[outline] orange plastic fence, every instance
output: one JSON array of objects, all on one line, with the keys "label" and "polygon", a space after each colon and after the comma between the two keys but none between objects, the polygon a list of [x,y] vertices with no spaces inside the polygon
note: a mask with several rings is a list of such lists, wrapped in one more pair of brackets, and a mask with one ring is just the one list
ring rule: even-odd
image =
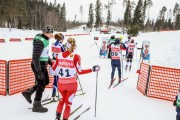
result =
[{"label": "orange plastic fence", "polygon": [[180,69],[169,68],[165,67],[156,66],[152,66],[151,69],[150,78],[148,86],[147,96],[162,99],[172,101],[174,100],[176,95],[177,95],[179,86],[180,84]]},{"label": "orange plastic fence", "polygon": [[[45,86],[48,88],[52,88],[53,86],[54,77],[50,75],[49,74],[49,78],[50,82],[49,85]],[[48,73],[49,71],[49,65],[48,67]]]},{"label": "orange plastic fence", "polygon": [[9,95],[12,95],[23,91],[26,90],[26,89],[31,87],[35,84],[34,79],[34,75],[31,68],[31,59],[24,59],[20,60],[10,60],[9,63]]},{"label": "orange plastic fence", "polygon": [[[10,60],[9,63],[9,95],[12,95],[23,91],[31,87],[35,84],[35,79],[34,74],[31,67],[31,59],[24,59],[20,60]],[[50,77],[50,84],[46,87],[50,88],[54,85],[52,85],[53,77]]]},{"label": "orange plastic fence", "polygon": [[4,43],[5,41],[5,39],[0,39],[0,43]]},{"label": "orange plastic fence", "polygon": [[19,38],[10,38],[10,40],[8,41],[13,42],[20,42],[22,40]]},{"label": "orange plastic fence", "polygon": [[6,93],[6,85],[7,87],[6,82],[6,63],[8,63],[4,60],[0,60],[0,95],[4,95],[5,97]]},{"label": "orange plastic fence", "polygon": [[138,77],[137,88],[140,92],[143,92],[141,93],[145,95],[146,93],[148,80],[149,74],[149,70],[150,66],[148,64],[142,63],[141,64],[140,69],[140,73]]}]

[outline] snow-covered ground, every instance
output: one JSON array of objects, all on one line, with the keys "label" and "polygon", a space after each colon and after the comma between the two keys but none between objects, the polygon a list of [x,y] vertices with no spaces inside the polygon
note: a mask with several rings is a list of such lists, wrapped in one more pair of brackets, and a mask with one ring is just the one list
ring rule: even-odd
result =
[{"label": "snow-covered ground", "polygon": [[[175,120],[176,113],[175,111],[175,107],[173,107],[172,102],[147,97],[141,94],[136,88],[138,76],[136,72],[138,66],[139,58],[139,51],[135,52],[132,69],[130,73],[125,73],[123,70],[124,76],[129,76],[129,79],[120,84],[117,88],[107,89],[109,85],[110,81],[111,69],[111,63],[110,59],[99,59],[99,47],[101,43],[101,39],[103,37],[109,37],[112,35],[104,35],[97,32],[92,32],[91,35],[83,36],[78,36],[74,37],[77,42],[77,49],[76,53],[80,54],[83,68],[91,68],[92,66],[97,64],[101,66],[101,70],[98,72],[98,76],[96,79],[96,73],[92,73],[79,76],[79,78],[83,88],[83,91],[87,93],[83,96],[76,96],[73,102],[72,110],[81,104],[84,106],[72,116],[71,115],[70,120],[75,117],[79,113],[91,105],[91,109],[80,117],[79,120]],[[172,32],[164,32],[142,33],[137,37],[134,38],[140,48],[143,40],[151,40],[151,65],[157,65],[178,68],[180,67],[179,61],[180,61],[179,53],[180,51],[180,40],[180,31],[176,31]],[[46,113],[42,114],[38,113],[33,113],[31,110],[27,109],[33,105],[28,104],[20,93],[12,96],[0,96],[0,120],[54,120],[56,111],[57,103],[53,103],[45,106],[50,110]],[[6,43],[0,43],[0,59],[5,60],[31,58],[32,50],[32,41],[25,41],[24,38],[29,37],[33,37],[41,31],[25,31],[14,29],[13,28],[11,32],[7,29],[0,28],[0,38],[6,38]],[[95,100],[96,80],[98,80],[98,89],[97,108],[97,112],[96,117],[94,117],[95,111]],[[64,34],[77,33],[86,33],[82,29],[78,29],[69,31]],[[20,38],[23,40],[20,42],[7,42],[12,37]],[[51,89],[46,89],[44,93],[43,97],[44,99],[47,95],[51,96]],[[100,39],[99,41],[94,41],[94,37],[99,37]],[[127,36],[125,34],[123,40],[126,40]],[[120,34],[116,34],[116,37],[122,36]],[[125,60],[122,65],[125,66]],[[98,47],[94,44],[97,43]],[[117,70],[115,75],[117,76]]]}]

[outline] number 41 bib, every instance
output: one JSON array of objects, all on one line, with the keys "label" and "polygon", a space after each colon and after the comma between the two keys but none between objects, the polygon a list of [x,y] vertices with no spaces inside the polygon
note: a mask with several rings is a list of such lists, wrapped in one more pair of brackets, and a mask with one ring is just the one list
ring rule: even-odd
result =
[{"label": "number 41 bib", "polygon": [[73,53],[68,56],[69,57],[64,58],[62,55],[62,53],[59,53],[58,58],[58,72],[59,78],[58,82],[63,83],[71,83],[76,82],[76,69],[74,63],[74,57],[75,53],[74,55]]}]

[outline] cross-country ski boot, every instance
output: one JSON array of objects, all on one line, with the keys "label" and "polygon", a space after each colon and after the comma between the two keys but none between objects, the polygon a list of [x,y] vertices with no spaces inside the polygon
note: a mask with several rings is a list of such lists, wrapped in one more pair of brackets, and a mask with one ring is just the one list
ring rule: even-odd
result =
[{"label": "cross-country ski boot", "polygon": [[30,104],[32,103],[31,96],[35,91],[35,90],[32,86],[32,88],[25,90],[27,91],[22,92],[22,94],[25,98]]},{"label": "cross-country ski boot", "polygon": [[41,101],[38,101],[34,100],[32,111],[35,112],[37,112],[44,113],[48,111],[49,110],[41,105]]},{"label": "cross-country ski boot", "polygon": [[119,78],[118,83],[122,82],[121,81],[121,78]]},{"label": "cross-country ski boot", "polygon": [[54,95],[52,95],[51,99],[53,102],[57,102],[58,100],[58,96]]},{"label": "cross-country ski boot", "polygon": [[127,70],[128,66],[126,64],[125,70]]},{"label": "cross-country ski boot", "polygon": [[116,78],[115,78],[113,79],[112,79],[110,84],[111,86],[114,82]]},{"label": "cross-country ski boot", "polygon": [[61,113],[56,112],[56,119],[54,120],[60,120],[61,118]]}]

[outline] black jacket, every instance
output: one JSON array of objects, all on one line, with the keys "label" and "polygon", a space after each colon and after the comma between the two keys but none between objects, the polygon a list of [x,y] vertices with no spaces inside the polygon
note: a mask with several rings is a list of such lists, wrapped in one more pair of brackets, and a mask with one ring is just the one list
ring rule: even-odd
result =
[{"label": "black jacket", "polygon": [[[33,43],[33,50],[32,59],[32,63],[34,66],[37,72],[41,71],[41,67],[45,68],[46,70],[48,63],[51,65],[52,65],[52,63],[50,59],[50,57],[48,61],[49,62],[43,62],[45,61],[41,62],[43,61],[39,61],[41,53],[42,53],[44,46],[43,42],[40,40],[34,40]],[[46,39],[47,40],[49,40],[49,38],[42,34],[38,34],[35,36],[40,36]]]}]

